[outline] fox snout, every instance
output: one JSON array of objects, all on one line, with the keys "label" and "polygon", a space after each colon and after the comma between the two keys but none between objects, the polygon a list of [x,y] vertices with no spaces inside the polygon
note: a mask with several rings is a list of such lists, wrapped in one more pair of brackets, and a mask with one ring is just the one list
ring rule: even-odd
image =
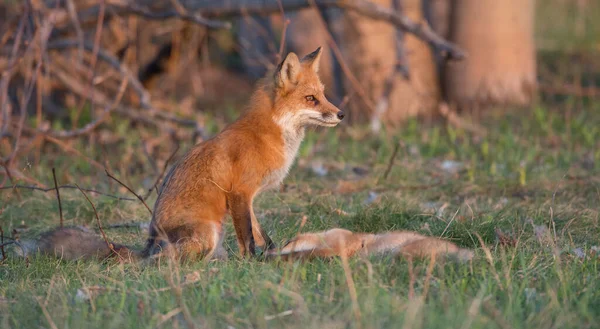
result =
[{"label": "fox snout", "polygon": [[317,125],[330,126],[335,126],[344,119],[345,113],[341,110],[329,103],[325,109],[320,109],[321,115],[320,120],[315,120]]},{"label": "fox snout", "polygon": [[340,121],[344,119],[345,115],[345,113],[341,110],[336,109],[336,111],[334,112],[325,112],[322,114],[323,118],[323,119],[328,120],[336,118]]}]

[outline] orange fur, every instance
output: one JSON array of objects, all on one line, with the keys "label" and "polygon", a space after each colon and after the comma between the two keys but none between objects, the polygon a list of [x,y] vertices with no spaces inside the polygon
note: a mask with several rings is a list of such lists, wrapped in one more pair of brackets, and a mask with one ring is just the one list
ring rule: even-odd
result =
[{"label": "orange fur", "polygon": [[216,136],[193,147],[169,172],[159,192],[150,229],[150,235],[144,255],[149,256],[158,252],[167,245],[173,245],[178,253],[184,255],[196,254],[213,257],[225,255],[222,249],[223,228],[222,224],[226,213],[231,214],[238,241],[240,253],[244,255],[255,253],[255,243],[268,249],[273,247],[271,240],[263,231],[254,214],[252,204],[255,197],[266,189],[278,186],[286,176],[295,158],[306,127],[310,125],[336,126],[343,117],[343,113],[328,101],[323,94],[323,86],[317,74],[319,59],[321,52],[320,48],[300,61],[294,53],[290,53],[278,67],[271,78],[267,76],[257,88],[245,113],[236,121]]},{"label": "orange fur", "polygon": [[473,258],[473,252],[467,249],[463,249],[448,241],[432,237],[424,236],[414,232],[406,231],[394,231],[380,234],[354,233],[348,230],[337,228],[322,232],[302,234],[288,242],[281,250],[268,250],[269,257],[280,257],[286,259],[343,256],[350,257],[356,255],[364,256],[389,254],[402,256],[410,258],[415,257],[421,258],[431,256],[454,256],[460,260],[467,260]]}]

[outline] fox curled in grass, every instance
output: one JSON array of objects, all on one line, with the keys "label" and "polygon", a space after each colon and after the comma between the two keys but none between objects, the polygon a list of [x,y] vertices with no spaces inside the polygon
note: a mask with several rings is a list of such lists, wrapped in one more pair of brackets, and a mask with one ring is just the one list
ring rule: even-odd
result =
[{"label": "fox curled in grass", "polygon": [[[272,74],[267,75],[258,85],[244,114],[214,137],[195,145],[173,166],[164,179],[155,205],[146,246],[139,256],[146,258],[166,252],[185,258],[194,257],[223,258],[227,256],[222,244],[224,232],[222,223],[228,212],[232,217],[241,256],[254,255],[256,245],[266,250],[276,247],[255,218],[252,204],[255,197],[264,190],[278,186],[286,176],[296,157],[307,126],[319,126],[334,127],[344,118],[344,113],[326,99],[324,95],[324,86],[319,79],[318,72],[321,47],[300,60],[295,53],[289,53]],[[81,234],[70,230],[69,240],[76,239]],[[64,246],[77,246],[73,243]]]}]

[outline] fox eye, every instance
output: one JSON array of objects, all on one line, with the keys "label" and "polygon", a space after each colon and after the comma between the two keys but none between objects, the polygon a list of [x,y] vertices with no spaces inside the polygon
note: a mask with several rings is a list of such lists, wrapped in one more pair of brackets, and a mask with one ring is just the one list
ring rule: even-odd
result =
[{"label": "fox eye", "polygon": [[310,102],[314,102],[316,100],[314,96],[312,95],[308,95],[310,96],[305,96],[305,99]]}]

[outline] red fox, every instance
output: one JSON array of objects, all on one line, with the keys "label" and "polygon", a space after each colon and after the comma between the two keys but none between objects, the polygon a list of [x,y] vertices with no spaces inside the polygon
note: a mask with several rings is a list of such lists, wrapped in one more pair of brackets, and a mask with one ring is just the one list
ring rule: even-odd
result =
[{"label": "red fox", "polygon": [[335,127],[344,117],[344,113],[326,99],[324,95],[324,86],[319,79],[318,72],[321,47],[300,60],[295,53],[289,53],[276,69],[272,77],[266,76],[255,91],[245,114],[213,138],[197,145],[185,154],[167,175],[159,193],[150,227],[150,236],[143,252],[144,257],[154,255],[167,247],[182,256],[206,256],[212,258],[221,258],[226,256],[222,246],[224,218],[227,212],[231,215],[241,256],[255,255],[255,245],[271,250],[274,245],[255,217],[252,204],[255,197],[264,190],[278,186],[286,176],[296,157],[307,126],[318,126]]},{"label": "red fox", "polygon": [[302,234],[291,240],[280,250],[269,250],[266,255],[271,258],[278,257],[285,259],[301,259],[319,257],[346,256],[360,255],[364,256],[389,254],[403,256],[409,258],[417,258],[443,256],[452,256],[461,261],[468,260],[473,257],[473,252],[467,249],[463,249],[448,241],[432,237],[424,236],[414,232],[406,231],[394,231],[380,234],[354,233],[348,230],[337,228],[322,232]]},{"label": "red fox", "polygon": [[[319,61],[322,52],[320,47],[300,60],[295,53],[289,53],[277,67],[272,75],[267,75],[258,85],[244,114],[214,137],[196,145],[183,156],[169,171],[159,191],[159,195],[154,207],[149,236],[145,249],[141,253],[141,257],[150,257],[166,250],[182,257],[198,256],[212,258],[225,258],[226,254],[222,246],[223,234],[223,222],[228,212],[232,217],[241,256],[255,255],[255,245],[267,250],[274,248],[273,242],[261,227],[254,214],[253,199],[264,190],[278,186],[286,176],[295,159],[307,126],[335,127],[344,117],[344,113],[326,99],[324,95],[324,86],[318,77]],[[70,231],[69,240],[73,241],[80,234],[72,231],[57,230],[45,238],[62,239]]]}]

